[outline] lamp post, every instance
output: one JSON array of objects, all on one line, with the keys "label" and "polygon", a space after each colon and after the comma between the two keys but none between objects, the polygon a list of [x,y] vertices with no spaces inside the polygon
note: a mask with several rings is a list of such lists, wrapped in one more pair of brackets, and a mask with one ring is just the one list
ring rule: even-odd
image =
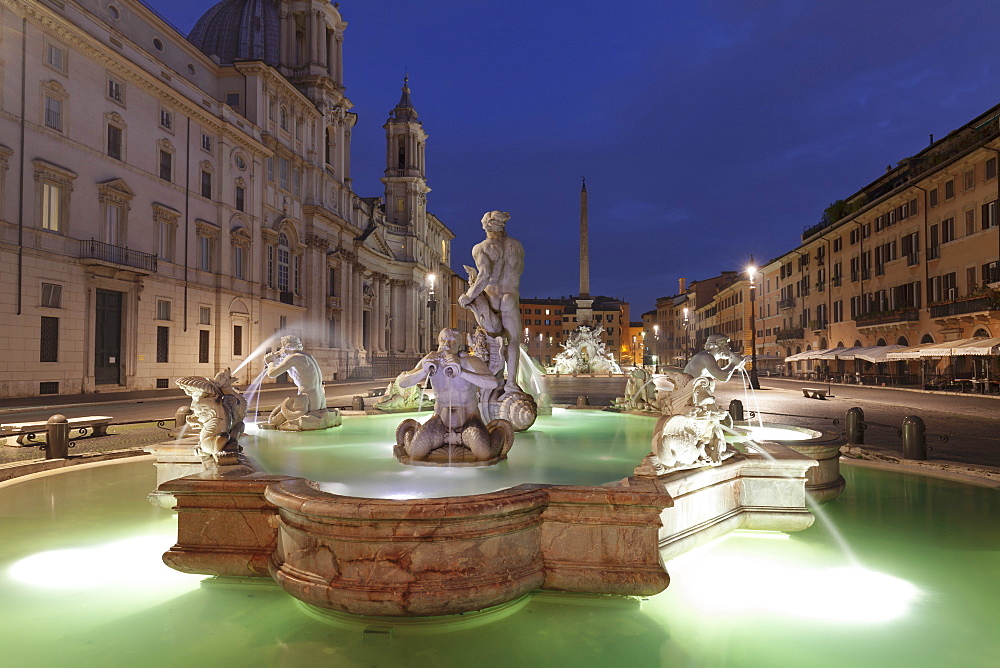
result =
[{"label": "lamp post", "polygon": [[689,307],[683,307],[683,323],[685,335],[684,337],[683,350],[682,349],[685,365],[689,357]]},{"label": "lamp post", "polygon": [[429,311],[429,316],[428,320],[429,326],[429,335],[427,340],[431,342],[435,341],[435,325],[436,301],[435,286],[436,276],[433,272],[427,275],[428,291],[428,297],[427,304]]},{"label": "lamp post", "polygon": [[750,383],[750,387],[755,390],[760,389],[757,368],[756,333],[756,328],[755,297],[756,291],[755,276],[757,269],[752,263],[752,255],[751,257],[751,265],[747,268],[747,272],[750,282],[749,288],[750,292],[750,320],[751,360],[751,369],[749,375]]}]

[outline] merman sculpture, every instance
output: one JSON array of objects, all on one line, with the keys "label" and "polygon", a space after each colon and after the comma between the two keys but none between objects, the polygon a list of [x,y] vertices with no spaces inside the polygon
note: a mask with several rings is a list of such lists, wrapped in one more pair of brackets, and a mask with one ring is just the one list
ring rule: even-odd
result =
[{"label": "merman sculpture", "polygon": [[478,324],[477,335],[480,341],[473,345],[477,353],[497,377],[503,379],[502,386],[481,394],[480,411],[487,421],[497,418],[509,420],[518,432],[530,427],[538,413],[534,399],[518,385],[519,350],[518,339],[521,329],[519,283],[524,261],[524,251],[519,241],[507,235],[505,226],[511,214],[500,211],[491,211],[484,215],[481,222],[487,238],[471,249],[476,268],[466,266],[470,284],[466,292],[457,299],[459,305],[472,311]]},{"label": "merman sculpture", "polygon": [[198,430],[198,452],[207,463],[213,461],[217,464],[236,464],[238,454],[241,449],[238,440],[244,432],[244,420],[246,412],[246,401],[233,385],[235,380],[227,368],[212,379],[196,376],[181,377],[174,382],[191,398],[191,412],[186,419],[189,426]]},{"label": "merman sculpture", "polygon": [[722,424],[729,419],[729,414],[717,405],[714,394],[716,381],[728,381],[745,363],[745,358],[731,350],[728,337],[720,334],[709,335],[703,350],[691,358],[682,372],[667,372],[674,387],[673,391],[659,393],[658,400],[663,413],[654,430],[652,463],[656,472],[661,474],[673,471],[721,464],[723,460],[738,452],[726,443]]},{"label": "merman sculpture", "polygon": [[303,345],[298,336],[286,335],[281,338],[281,348],[264,356],[265,372],[268,377],[273,378],[287,372],[297,387],[297,394],[293,397],[288,397],[271,412],[266,423],[258,425],[264,429],[275,429],[289,431],[302,431],[323,429],[340,425],[342,420],[338,409],[328,409],[322,381],[322,373],[314,357],[303,351]]},{"label": "merman sculpture", "polygon": [[436,394],[434,415],[423,425],[412,419],[404,420],[397,429],[394,453],[402,463],[410,464],[474,466],[495,463],[505,458],[513,440],[513,428],[507,420],[498,419],[485,424],[478,408],[479,393],[495,389],[500,382],[481,359],[457,350],[456,343],[459,333],[456,329],[445,328],[440,331],[438,349],[424,356],[415,368],[400,375],[396,380],[400,387],[411,387],[428,379]]}]

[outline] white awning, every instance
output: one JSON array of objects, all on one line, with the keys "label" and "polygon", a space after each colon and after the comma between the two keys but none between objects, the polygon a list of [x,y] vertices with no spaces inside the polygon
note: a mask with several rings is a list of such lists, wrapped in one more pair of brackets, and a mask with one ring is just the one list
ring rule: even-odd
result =
[{"label": "white awning", "polygon": [[894,351],[904,348],[902,345],[892,344],[894,345],[862,347],[852,347],[836,354],[837,359],[849,360],[854,359],[859,359],[870,362],[875,363],[885,362],[889,359],[888,355]]},{"label": "white awning", "polygon": [[952,342],[952,355],[959,356],[977,355],[982,356],[996,355],[1000,354],[1000,338],[995,337],[991,338],[975,338],[969,339],[959,342]]},{"label": "white awning", "polygon": [[991,338],[981,337],[957,340],[923,344],[889,353],[887,357],[891,360],[900,360],[926,358],[939,358],[944,357],[978,355],[982,356],[993,355],[1000,355],[1000,338],[995,337]]}]

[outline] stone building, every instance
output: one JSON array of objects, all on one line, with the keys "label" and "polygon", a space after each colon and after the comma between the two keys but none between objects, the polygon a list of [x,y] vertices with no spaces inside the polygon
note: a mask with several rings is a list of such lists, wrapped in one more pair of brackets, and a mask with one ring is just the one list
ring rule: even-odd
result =
[{"label": "stone building", "polygon": [[[361,197],[353,189],[349,147],[357,116],[345,94],[342,48],[346,25],[337,7],[324,0],[224,0],[209,9],[186,38],[147,6],[135,0],[0,0],[0,309],[6,324],[6,344],[0,352],[0,396],[171,387],[171,378],[237,366],[280,332],[298,332],[330,378],[350,375],[394,358],[407,363],[434,342],[434,332],[449,320],[451,231],[426,209],[425,134],[405,81],[399,103],[386,120],[386,163],[381,196]],[[436,277],[437,309],[427,307],[432,273]],[[246,383],[259,367],[250,363],[239,375]]]}]

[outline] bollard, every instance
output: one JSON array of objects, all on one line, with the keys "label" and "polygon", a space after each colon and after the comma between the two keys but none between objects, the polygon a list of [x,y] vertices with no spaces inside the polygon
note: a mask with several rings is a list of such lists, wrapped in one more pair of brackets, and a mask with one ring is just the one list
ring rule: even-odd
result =
[{"label": "bollard", "polygon": [[579,407],[590,406],[589,397],[585,395],[578,395],[576,405]]},{"label": "bollard", "polygon": [[919,416],[905,416],[902,423],[903,455],[903,459],[922,460],[927,460],[926,439],[926,429],[924,421]]},{"label": "bollard", "polygon": [[850,444],[864,444],[864,433],[865,429],[864,418],[864,412],[859,406],[848,409],[846,418],[847,432],[847,442]]},{"label": "bollard", "polygon": [[363,396],[357,395],[353,397],[352,404],[352,409],[358,411],[365,411],[365,401]]},{"label": "bollard", "polygon": [[730,402],[728,411],[733,422],[740,422],[744,421],[744,408],[741,400],[737,399],[734,399]]},{"label": "bollard", "polygon": [[186,427],[187,423],[187,416],[192,413],[190,405],[184,405],[186,406],[179,407],[175,413],[175,423],[174,428],[178,433]]},{"label": "bollard", "polygon": [[56,414],[52,416],[47,420],[46,425],[47,434],[45,448],[45,459],[64,459],[68,457],[69,435],[69,425],[66,416]]}]

